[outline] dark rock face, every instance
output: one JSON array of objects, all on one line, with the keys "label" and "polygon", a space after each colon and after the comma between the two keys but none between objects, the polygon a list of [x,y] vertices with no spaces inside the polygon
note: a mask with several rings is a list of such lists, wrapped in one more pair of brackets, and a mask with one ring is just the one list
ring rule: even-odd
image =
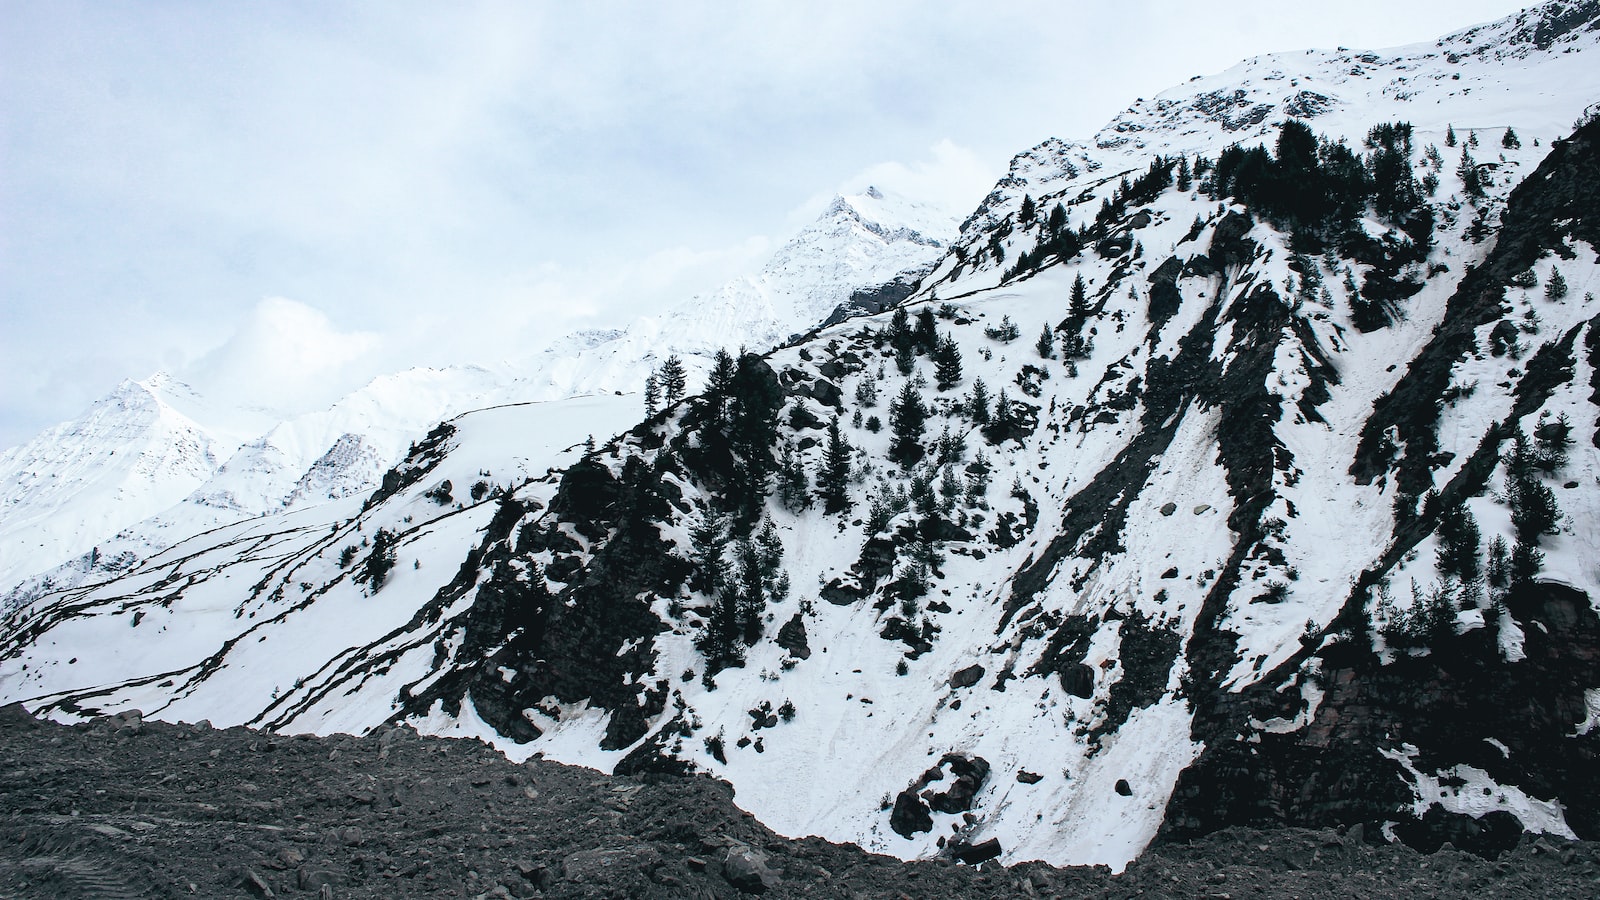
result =
[{"label": "dark rock face", "polygon": [[911,296],[918,286],[922,276],[929,269],[917,269],[900,274],[893,280],[875,288],[855,290],[847,301],[835,308],[819,327],[825,328],[840,323],[851,317],[875,314],[895,307]]},{"label": "dark rock face", "polygon": [[1323,652],[1325,694],[1308,729],[1289,735],[1260,734],[1258,743],[1210,748],[1175,789],[1163,835],[1175,839],[1225,825],[1278,821],[1305,826],[1403,821],[1396,833],[1426,849],[1448,840],[1458,848],[1497,853],[1515,842],[1504,815],[1484,822],[1437,810],[1416,821],[1403,814],[1413,801],[1412,777],[1391,756],[1409,745],[1417,749],[1410,764],[1449,783],[1456,765],[1485,771],[1491,780],[1542,799],[1562,797],[1569,826],[1585,839],[1600,835],[1600,733],[1573,734],[1585,717],[1584,685],[1600,684],[1600,621],[1583,596],[1561,586],[1537,584],[1513,596],[1507,613],[1522,626],[1524,660],[1507,663],[1500,654],[1498,624],[1437,640],[1429,655],[1400,657],[1387,665],[1364,649],[1340,644]]},{"label": "dark rock face", "polygon": [[1153,323],[1162,324],[1176,314],[1181,304],[1181,295],[1176,284],[1178,278],[1184,269],[1181,263],[1176,257],[1170,257],[1152,272],[1148,279],[1149,283],[1147,318]]},{"label": "dark rock face", "polygon": [[[1449,843],[1489,854],[1507,851],[1520,828],[1504,809],[1474,819],[1433,805],[1419,816],[1412,809],[1420,792],[1417,772],[1447,794],[1466,790],[1471,771],[1485,773],[1491,783],[1540,800],[1560,800],[1568,824],[1580,837],[1600,837],[1600,733],[1577,730],[1587,715],[1583,691],[1600,683],[1600,622],[1588,597],[1561,585],[1534,581],[1510,592],[1503,618],[1491,614],[1485,627],[1433,635],[1426,655],[1399,654],[1386,661],[1373,655],[1365,603],[1380,580],[1434,530],[1439,512],[1425,509],[1397,527],[1392,545],[1361,577],[1337,618],[1294,656],[1243,693],[1222,691],[1214,675],[1194,678],[1195,735],[1207,748],[1176,785],[1158,841],[1185,840],[1218,828],[1268,822],[1312,827],[1361,825],[1369,834],[1390,822],[1399,837],[1427,850]],[[1472,350],[1473,330],[1500,318],[1506,283],[1546,251],[1560,252],[1569,236],[1594,241],[1600,232],[1600,125],[1592,122],[1560,145],[1510,197],[1498,242],[1483,265],[1468,274],[1448,303],[1446,318],[1392,392],[1377,401],[1350,471],[1360,482],[1393,475],[1401,491],[1414,496],[1436,487],[1441,509],[1486,489],[1509,428],[1492,428],[1477,451],[1446,484],[1436,486],[1437,424],[1452,365]],[[1550,343],[1526,363],[1527,374],[1516,384],[1512,419],[1530,415],[1571,372],[1576,331]],[[1187,654],[1196,674],[1216,673],[1233,658],[1227,634],[1210,634],[1209,610],[1203,610]],[[1252,460],[1250,448],[1261,444],[1241,435],[1234,452],[1220,434],[1234,497],[1250,497],[1270,459]],[[1311,677],[1324,693],[1307,728],[1287,734],[1266,733],[1247,724],[1304,712],[1299,685]],[[1509,663],[1500,648],[1501,627],[1518,629],[1524,658]],[[1385,432],[1398,433],[1404,455],[1382,451]],[[1229,526],[1248,535],[1251,523],[1235,514]]]}]

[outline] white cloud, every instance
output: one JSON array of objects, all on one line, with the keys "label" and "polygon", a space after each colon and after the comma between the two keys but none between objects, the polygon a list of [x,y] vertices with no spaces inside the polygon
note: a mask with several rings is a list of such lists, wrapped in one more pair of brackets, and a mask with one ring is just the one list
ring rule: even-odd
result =
[{"label": "white cloud", "polygon": [[378,334],[370,332],[340,330],[323,312],[294,300],[276,297],[261,300],[234,334],[179,374],[210,398],[289,415],[322,407],[363,383],[372,373],[368,361],[383,344]]},{"label": "white cloud", "polygon": [[879,186],[957,207],[975,204],[1012,155],[1049,136],[1086,137],[1129,101],[1250,55],[1314,44],[1378,47],[1424,38],[1514,10],[1517,0],[1310,3],[1246,0],[1200,8],[1167,0],[1134,0],[1118,5],[1031,0],[926,4],[912,0],[655,4],[385,3],[340,6],[59,2],[11,5],[0,19],[1,203],[28,223],[0,235],[0,446],[72,414],[116,383],[211,347],[264,296],[284,296],[384,337],[362,360],[436,362],[474,351],[512,354],[539,332],[586,322],[611,325],[717,285],[753,254],[750,234],[778,241],[836,192]]},{"label": "white cloud", "polygon": [[948,212],[959,219],[976,206],[990,190],[1003,171],[977,153],[946,138],[929,147],[924,157],[907,162],[892,161],[876,163],[843,180],[833,190],[815,193],[789,213],[791,225],[799,227],[815,218],[837,194],[858,194],[871,186],[929,204]]}]

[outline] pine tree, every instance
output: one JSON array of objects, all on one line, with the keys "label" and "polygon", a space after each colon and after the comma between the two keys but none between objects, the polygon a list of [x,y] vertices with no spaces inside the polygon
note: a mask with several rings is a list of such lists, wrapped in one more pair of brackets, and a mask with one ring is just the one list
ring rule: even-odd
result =
[{"label": "pine tree", "polygon": [[733,357],[724,349],[719,349],[714,357],[713,366],[708,378],[703,396],[710,404],[713,418],[720,421],[724,419],[731,394],[736,371]]},{"label": "pine tree", "polygon": [[1036,342],[1037,351],[1040,357],[1044,359],[1052,359],[1055,355],[1054,334],[1047,323],[1042,328],[1040,335]]},{"label": "pine tree", "polygon": [[780,503],[792,512],[798,512],[810,506],[809,478],[806,472],[803,460],[798,457],[791,446],[786,443],[781,452],[778,466],[776,491]]},{"label": "pine tree", "polygon": [[989,410],[990,401],[985,382],[980,378],[976,378],[973,383],[967,402],[967,412],[970,419],[975,423],[980,425],[988,423],[990,417]]},{"label": "pine tree", "polygon": [[1069,304],[1069,317],[1079,323],[1086,321],[1090,313],[1087,297],[1086,283],[1080,273],[1075,278],[1071,288]]},{"label": "pine tree", "polygon": [[1460,161],[1457,168],[1457,174],[1463,184],[1463,189],[1469,198],[1482,198],[1485,194],[1485,186],[1483,182],[1483,176],[1467,148],[1463,147]]},{"label": "pine tree", "polygon": [[894,514],[889,502],[880,494],[874,494],[870,501],[869,510],[865,525],[865,533],[870,536],[882,533],[887,527]]},{"label": "pine tree", "polygon": [[1457,136],[1453,129],[1453,125],[1449,125],[1447,128],[1447,133],[1445,137],[1445,145],[1452,148],[1456,146],[1458,142]]},{"label": "pine tree", "polygon": [[1502,147],[1509,149],[1521,148],[1520,140],[1512,128],[1508,127],[1505,132],[1502,138]]},{"label": "pine tree", "polygon": [[940,391],[948,390],[962,380],[962,360],[959,348],[948,335],[940,339],[934,353],[936,383]]},{"label": "pine tree", "polygon": [[387,529],[380,528],[374,536],[370,552],[367,557],[361,579],[371,585],[373,593],[378,592],[384,584],[389,574],[396,565],[396,550],[398,539],[395,533]]},{"label": "pine tree", "polygon": [[1530,472],[1522,475],[1508,475],[1506,493],[1511,505],[1511,519],[1519,542],[1537,546],[1540,536],[1558,534],[1559,510],[1554,493]]},{"label": "pine tree", "polygon": [[931,354],[936,348],[938,341],[934,312],[930,305],[925,307],[918,313],[912,335],[915,352],[919,354]]},{"label": "pine tree", "polygon": [[1510,585],[1510,573],[1509,550],[1503,537],[1496,535],[1489,544],[1485,569],[1486,579],[1492,589],[1502,591]]},{"label": "pine tree", "polygon": [[659,388],[656,373],[653,369],[646,379],[644,387],[644,404],[646,418],[651,418],[656,414],[659,403]]},{"label": "pine tree", "polygon": [[909,470],[926,453],[920,442],[925,430],[927,410],[912,384],[906,383],[898,398],[890,404],[890,418],[891,438],[889,457]]},{"label": "pine tree", "polygon": [[677,403],[683,398],[686,387],[686,375],[682,360],[674,353],[668,357],[661,367],[659,381],[666,405],[670,406]]},{"label": "pine tree", "polygon": [[988,424],[982,428],[984,436],[992,443],[998,444],[1010,437],[1018,422],[1017,415],[1005,390],[1002,389],[996,400],[993,413]]},{"label": "pine tree", "polygon": [[692,589],[708,596],[714,596],[726,577],[724,521],[718,516],[707,511],[701,514],[690,527],[690,546],[692,570],[689,582]]},{"label": "pine tree", "polygon": [[1552,267],[1551,272],[1545,287],[1545,298],[1552,301],[1558,301],[1564,298],[1568,292],[1568,286],[1559,269]]},{"label": "pine tree", "polygon": [[915,367],[915,358],[910,343],[896,348],[894,357],[897,370],[903,375],[910,375]]},{"label": "pine tree", "polygon": [[1192,189],[1193,184],[1190,166],[1186,156],[1180,156],[1178,162],[1176,180],[1176,187],[1179,192],[1187,193]]},{"label": "pine tree", "polygon": [[707,619],[696,641],[697,646],[707,662],[706,679],[724,668],[742,666],[744,661],[744,649],[739,640],[741,625],[738,593],[730,586],[725,586],[718,591]]},{"label": "pine tree", "polygon": [[1542,568],[1544,560],[1543,554],[1534,543],[1519,539],[1512,550],[1509,566],[1509,579],[1512,586],[1529,584]]},{"label": "pine tree", "polygon": [[1035,220],[1037,213],[1036,207],[1034,202],[1030,195],[1025,194],[1018,215],[1018,223],[1024,226],[1030,224]]},{"label": "pine tree", "polygon": [[947,424],[936,441],[936,457],[939,464],[958,462],[963,461],[967,448],[965,438],[962,433],[952,433]]},{"label": "pine tree", "polygon": [[1066,227],[1067,221],[1067,214],[1062,203],[1057,203],[1050,212],[1047,224],[1049,230],[1054,234],[1061,234]]},{"label": "pine tree", "polygon": [[864,377],[858,382],[855,392],[855,398],[858,405],[868,409],[877,407],[878,397],[877,380],[869,377]]},{"label": "pine tree", "polygon": [[963,495],[965,488],[953,465],[945,465],[942,470],[938,489],[941,502],[940,510],[942,514],[948,515],[954,508]]},{"label": "pine tree", "polygon": [[1441,545],[1436,564],[1440,573],[1447,576],[1454,575],[1464,584],[1474,582],[1481,575],[1478,554],[1481,535],[1476,521],[1464,504],[1459,504],[1445,511],[1440,518],[1438,533]]},{"label": "pine tree", "polygon": [[1572,426],[1565,413],[1561,413],[1553,422],[1546,415],[1542,415],[1534,431],[1535,448],[1533,452],[1533,466],[1546,474],[1554,474],[1564,468],[1568,461],[1568,449],[1573,442],[1571,436]]},{"label": "pine tree", "polygon": [[897,350],[904,348],[909,350],[914,342],[912,337],[909,320],[909,315],[904,306],[896,308],[887,327],[886,338],[891,345]]},{"label": "pine tree", "polygon": [[847,512],[851,507],[848,491],[848,483],[850,475],[852,447],[840,432],[838,418],[834,417],[828,428],[826,454],[823,470],[819,478],[819,488],[824,504],[824,511],[829,514]]},{"label": "pine tree", "polygon": [[1478,146],[1478,140],[1474,130],[1469,130],[1469,135],[1466,146],[1474,148]]},{"label": "pine tree", "polygon": [[766,606],[765,584],[762,575],[762,563],[754,540],[747,538],[738,543],[736,552],[740,576],[736,604],[739,633],[746,645],[753,645],[759,640],[762,629],[762,621]]},{"label": "pine tree", "polygon": [[1020,329],[1010,320],[1009,315],[1003,315],[1001,323],[997,326],[991,327],[985,327],[985,334],[990,338],[1007,344],[1020,336]]}]

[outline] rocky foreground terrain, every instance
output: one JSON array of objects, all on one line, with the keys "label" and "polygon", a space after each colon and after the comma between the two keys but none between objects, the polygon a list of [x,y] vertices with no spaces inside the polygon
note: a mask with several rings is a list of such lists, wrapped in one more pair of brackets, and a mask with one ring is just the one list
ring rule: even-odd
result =
[{"label": "rocky foreground terrain", "polygon": [[[540,760],[515,765],[480,742],[424,738],[407,729],[384,729],[362,738],[294,736],[141,721],[131,713],[70,727],[39,721],[14,704],[0,709],[0,896],[69,898],[260,897],[618,897],[985,897],[1591,897],[1600,894],[1600,844],[1525,837],[1515,849],[1492,861],[1446,848],[1428,856],[1359,832],[1227,829],[1190,843],[1155,847],[1116,876],[1105,869],[962,863],[949,859],[905,863],[848,845],[780,838],[734,806],[730,787],[710,778],[620,778]],[[981,858],[982,845],[961,852]]]}]

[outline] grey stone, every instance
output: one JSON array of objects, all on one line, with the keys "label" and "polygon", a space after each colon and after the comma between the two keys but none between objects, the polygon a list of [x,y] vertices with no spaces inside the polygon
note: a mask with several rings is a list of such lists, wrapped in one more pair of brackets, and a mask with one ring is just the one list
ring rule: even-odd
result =
[{"label": "grey stone", "polygon": [[268,900],[275,897],[275,894],[269,885],[259,874],[248,868],[244,868],[241,873],[240,879],[246,890],[254,896]]},{"label": "grey stone", "polygon": [[627,847],[581,851],[571,854],[564,858],[562,865],[563,876],[570,881],[598,884],[607,884],[619,881],[622,873],[647,873],[662,863],[661,855],[651,847],[643,845],[634,845]]},{"label": "grey stone", "polygon": [[965,688],[970,687],[978,683],[985,673],[985,669],[980,665],[975,664],[957,671],[950,677],[949,682],[952,688]]},{"label": "grey stone", "polygon": [[723,862],[723,875],[728,882],[742,891],[752,893],[761,893],[778,883],[778,875],[768,866],[768,857],[764,852],[748,847],[736,846],[729,848]]}]

